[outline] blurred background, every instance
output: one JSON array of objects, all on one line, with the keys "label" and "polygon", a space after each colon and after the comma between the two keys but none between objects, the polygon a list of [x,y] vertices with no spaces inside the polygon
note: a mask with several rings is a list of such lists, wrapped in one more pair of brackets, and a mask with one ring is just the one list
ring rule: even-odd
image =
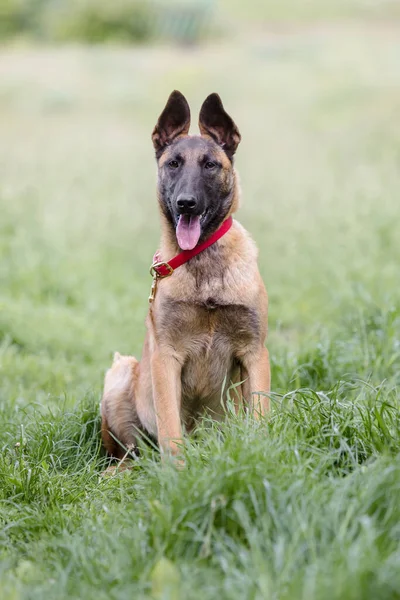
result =
[{"label": "blurred background", "polygon": [[63,393],[73,400],[88,389],[100,390],[102,375],[114,350],[140,355],[150,282],[148,268],[158,243],[159,226],[155,195],[156,171],[150,133],[172,89],[182,90],[191,105],[194,132],[200,105],[210,92],[218,92],[243,135],[236,162],[241,178],[244,199],[238,217],[255,238],[260,250],[260,268],[270,295],[270,346],[277,390],[286,386],[281,361],[296,369],[297,352],[316,347],[326,337],[335,336],[344,322],[348,331],[358,327],[358,315],[367,312],[373,319],[398,305],[400,150],[400,4],[397,0],[172,0],[168,2],[123,0],[0,0],[0,344],[1,398],[18,405],[36,400],[49,402]]}]

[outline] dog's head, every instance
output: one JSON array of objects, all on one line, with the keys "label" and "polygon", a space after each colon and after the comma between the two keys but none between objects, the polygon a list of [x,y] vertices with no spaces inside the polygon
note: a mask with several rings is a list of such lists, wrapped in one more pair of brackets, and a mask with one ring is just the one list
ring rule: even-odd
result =
[{"label": "dog's head", "polygon": [[159,118],[152,135],[152,139],[156,154],[159,175],[158,196],[162,212],[175,232],[179,247],[184,250],[192,249],[216,230],[229,214],[237,209],[238,195],[236,176],[233,165],[233,158],[241,138],[240,134],[233,120],[225,111],[219,96],[214,93],[208,96],[201,107],[199,118],[200,136],[189,136],[190,118],[190,108],[185,98],[179,91],[174,91],[170,96],[164,109]]}]

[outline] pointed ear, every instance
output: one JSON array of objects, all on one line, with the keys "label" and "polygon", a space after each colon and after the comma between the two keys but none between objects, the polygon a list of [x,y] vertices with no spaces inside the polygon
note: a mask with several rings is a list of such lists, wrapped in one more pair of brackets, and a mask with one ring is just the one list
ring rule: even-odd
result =
[{"label": "pointed ear", "polygon": [[237,127],[233,120],[225,111],[221,100],[218,94],[214,93],[206,98],[201,108],[199,118],[199,128],[202,135],[210,135],[224,150],[230,159],[232,158],[241,140],[241,136]]},{"label": "pointed ear", "polygon": [[185,98],[180,92],[175,90],[171,94],[168,99],[167,103],[157,122],[152,134],[152,139],[154,147],[156,151],[156,155],[158,158],[166,146],[170,145],[175,138],[180,135],[187,135],[190,127],[190,108]]}]

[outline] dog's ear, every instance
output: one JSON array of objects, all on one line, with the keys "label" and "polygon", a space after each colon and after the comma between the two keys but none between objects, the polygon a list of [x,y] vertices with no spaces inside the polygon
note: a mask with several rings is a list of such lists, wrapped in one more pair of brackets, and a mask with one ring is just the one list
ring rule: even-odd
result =
[{"label": "dog's ear", "polygon": [[237,127],[233,120],[225,111],[221,99],[217,93],[212,93],[205,100],[201,108],[199,118],[199,127],[201,134],[211,136],[225,151],[229,158],[232,158],[241,140],[241,136]]},{"label": "dog's ear", "polygon": [[187,101],[181,92],[175,90],[171,94],[168,99],[167,103],[157,122],[152,134],[152,139],[157,158],[162,152],[166,146],[170,145],[175,138],[180,135],[187,135],[190,127],[190,109]]}]

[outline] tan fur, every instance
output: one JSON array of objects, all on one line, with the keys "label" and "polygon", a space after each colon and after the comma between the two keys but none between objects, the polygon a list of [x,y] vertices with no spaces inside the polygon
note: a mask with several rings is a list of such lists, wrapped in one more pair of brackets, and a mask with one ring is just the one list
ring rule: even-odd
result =
[{"label": "tan fur", "polygon": [[[252,403],[255,416],[270,409],[267,395],[259,396],[255,392],[268,393],[270,388],[269,361],[264,342],[267,332],[267,295],[258,271],[256,260],[257,252],[253,242],[240,224],[235,220],[232,228],[216,245],[216,250],[203,252],[197,259],[197,268],[208,276],[199,285],[188,264],[177,269],[171,277],[160,281],[155,301],[147,317],[147,334],[140,364],[132,357],[121,357],[107,373],[103,399],[103,414],[109,427],[125,447],[134,443],[136,432],[133,427],[137,416],[141,425],[159,441],[162,450],[178,451],[182,435],[181,420],[187,430],[191,431],[197,418],[206,410],[217,419],[224,418],[224,408],[221,404],[222,387],[225,377],[227,382],[246,380],[243,386],[245,400]],[[253,310],[259,319],[260,331],[256,339],[246,334],[247,318],[242,316],[243,306]],[[222,316],[220,308],[207,308],[211,300],[223,305],[237,307],[232,309],[227,319]],[[175,251],[163,240],[162,257],[171,257]],[[242,365],[233,365],[233,359],[239,359]]]},{"label": "tan fur", "polygon": [[[269,410],[270,371],[268,353],[264,345],[267,334],[267,294],[258,270],[256,246],[246,230],[235,220],[230,230],[219,241],[179,268],[169,277],[159,281],[155,300],[151,305],[146,321],[147,331],[140,365],[134,358],[116,355],[113,365],[106,375],[102,405],[103,427],[102,431],[104,443],[110,454],[121,458],[127,448],[135,444],[138,429],[142,429],[157,439],[162,453],[178,454],[182,441],[182,426],[188,431],[192,430],[197,419],[207,412],[217,420],[225,417],[224,393],[231,383],[243,382],[239,389],[244,401],[257,417]],[[230,214],[238,209],[240,192],[237,175],[225,153],[221,149],[219,159],[222,165],[221,176],[232,182],[233,187]],[[161,211],[162,234],[160,251],[163,260],[168,260],[179,251],[175,236],[164,215]],[[122,442],[122,451],[116,450],[115,437]],[[168,148],[159,161],[168,161]]]},{"label": "tan fur", "polygon": [[136,429],[140,424],[137,418],[134,403],[134,392],[138,377],[139,363],[133,356],[122,356],[116,352],[112,366],[106,373],[101,407],[102,417],[102,433],[104,445],[109,453],[118,458],[122,458],[128,450],[134,447],[136,442]]}]

